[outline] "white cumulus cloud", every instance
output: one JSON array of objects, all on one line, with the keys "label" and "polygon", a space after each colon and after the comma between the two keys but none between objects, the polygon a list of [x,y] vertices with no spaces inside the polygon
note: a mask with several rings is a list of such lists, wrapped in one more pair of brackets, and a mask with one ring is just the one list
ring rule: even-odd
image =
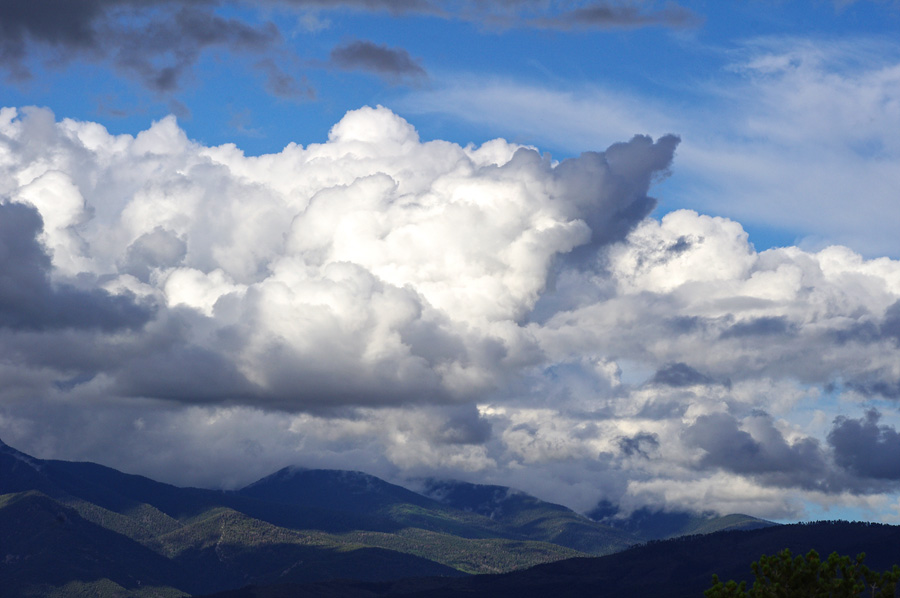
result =
[{"label": "white cumulus cloud", "polygon": [[587,511],[602,498],[623,505],[748,511],[763,516],[800,515],[804,500],[826,505],[851,493],[881,505],[900,482],[900,474],[858,465],[893,446],[897,421],[888,408],[900,395],[900,262],[865,258],[843,246],[809,252],[793,246],[757,252],[740,223],[683,209],[653,220],[650,187],[670,169],[678,139],[639,137],[558,164],[535,150],[498,139],[477,147],[422,140],[408,122],[384,107],[350,111],[323,142],[252,158],[233,145],[207,147],[188,138],[171,117],[136,135],[111,136],[100,124],[61,120],[42,108],[0,111],[0,353],[0,433],[6,442],[44,457],[91,459],[178,483],[234,486],[290,463],[362,469],[394,479],[433,475],[509,484]]}]

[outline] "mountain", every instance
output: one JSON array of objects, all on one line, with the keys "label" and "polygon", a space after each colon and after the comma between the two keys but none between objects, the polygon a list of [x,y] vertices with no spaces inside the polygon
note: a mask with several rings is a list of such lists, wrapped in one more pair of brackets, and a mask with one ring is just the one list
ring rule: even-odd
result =
[{"label": "mountain", "polygon": [[331,470],[310,470],[299,468],[285,468],[238,491],[238,495],[296,508],[325,510],[333,514],[338,512],[350,517],[365,514],[365,521],[354,521],[356,529],[385,532],[395,532],[411,526],[468,537],[493,537],[504,533],[489,521],[470,517],[464,513],[455,512],[426,497],[362,472]]},{"label": "mountain", "polygon": [[773,526],[749,531],[726,531],[648,543],[605,557],[578,558],[535,566],[526,570],[456,579],[425,578],[400,580],[382,584],[342,581],[304,585],[282,585],[266,587],[250,587],[206,598],[285,598],[292,596],[331,598],[535,598],[562,598],[638,596],[642,598],[699,598],[709,586],[714,573],[724,580],[753,580],[750,565],[764,554],[774,554],[786,548],[798,555],[815,549],[824,557],[832,552],[852,556],[866,552],[866,565],[877,571],[887,570],[900,562],[900,527],[880,524],[840,522],[815,523]]},{"label": "mountain", "polygon": [[75,594],[77,590],[103,586],[110,592],[131,589],[142,590],[144,595],[177,596],[184,595],[175,586],[185,586],[185,576],[174,563],[137,542],[85,519],[75,510],[37,491],[0,495],[0,553],[5,557],[0,569],[0,584],[4,596],[16,596],[29,594],[50,595],[55,592]]},{"label": "mountain", "polygon": [[[239,495],[300,508],[329,508],[348,514],[366,513],[369,521],[355,532],[344,535],[347,539],[399,550],[408,550],[412,553],[449,565],[464,572],[481,573],[504,571],[542,562],[580,555],[586,552],[608,554],[634,544],[636,540],[609,527],[593,523],[563,507],[564,517],[557,517],[545,532],[538,530],[533,522],[512,519],[500,520],[428,497],[360,472],[286,468],[239,491]],[[590,529],[580,543],[565,540],[565,528],[575,526],[567,519],[578,519]]]},{"label": "mountain", "polygon": [[591,520],[562,505],[546,502],[520,491],[501,486],[472,484],[463,482],[429,479],[424,482],[423,494],[445,505],[486,517],[522,537],[538,541],[549,542],[591,554],[608,554],[622,550],[636,543],[635,535]]},{"label": "mountain", "polygon": [[[177,487],[95,464],[35,459],[0,442],[0,556],[0,579],[5,595],[62,596],[83,594],[101,596],[169,596],[218,591],[250,584],[297,583],[342,578],[382,582],[410,576],[458,576],[471,573],[504,572],[585,554],[564,543],[554,543],[552,535],[534,534],[519,523],[498,521],[477,513],[451,506],[362,473],[322,470],[284,469],[236,492]],[[605,526],[595,526],[594,533],[617,538],[616,549],[635,541]]]},{"label": "mountain", "polygon": [[242,587],[275,588],[308,588],[340,594],[348,588],[365,588],[365,592],[419,591],[421,587],[460,588],[474,592],[495,577],[478,575],[471,583],[447,581],[473,574],[509,574],[543,564],[618,552],[657,534],[693,533],[768,524],[745,516],[644,517],[639,511],[627,518],[608,513],[603,521],[594,521],[567,508],[506,487],[428,480],[421,494],[361,472],[285,468],[237,491],[177,487],[96,464],[36,459],[0,442],[0,587],[4,596],[55,597],[76,596],[164,598],[235,590]]},{"label": "mountain", "polygon": [[719,516],[713,513],[701,513],[685,511],[667,511],[645,507],[634,510],[626,515],[622,514],[616,505],[604,501],[586,515],[593,520],[618,530],[642,541],[658,540],[698,534],[705,534],[728,530],[736,531],[741,530],[745,531],[777,525],[768,521],[742,514],[734,514]]}]

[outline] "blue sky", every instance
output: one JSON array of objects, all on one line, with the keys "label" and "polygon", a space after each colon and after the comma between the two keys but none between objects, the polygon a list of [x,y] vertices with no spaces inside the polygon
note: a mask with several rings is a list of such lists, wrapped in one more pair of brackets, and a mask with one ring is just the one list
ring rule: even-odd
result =
[{"label": "blue sky", "polygon": [[900,516],[897,398],[900,394],[900,254],[895,235],[900,216],[900,5],[891,1],[759,0],[655,2],[647,0],[372,1],[84,0],[35,6],[25,0],[0,0],[0,55],[3,67],[0,124],[0,201],[9,285],[0,286],[0,345],[11,359],[0,368],[0,438],[41,457],[90,459],[179,483],[234,487],[288,463],[361,469],[399,481],[430,474],[513,485],[586,511],[599,500],[669,509],[696,507],[783,519],[839,514],[894,521]]},{"label": "blue sky", "polygon": [[[190,57],[178,58],[160,48],[147,61],[159,68],[185,61],[179,77],[168,89],[153,89],[135,67],[116,66],[116,46],[90,50],[31,42],[21,64],[30,72],[31,80],[6,82],[3,104],[48,106],[61,117],[102,122],[112,132],[133,133],[172,112],[190,137],[208,145],[236,142],[247,154],[275,153],[289,143],[323,142],[331,126],[347,111],[366,105],[385,105],[408,119],[424,138],[478,144],[495,137],[532,145],[560,159],[603,148],[631,133],[680,134],[685,142],[682,150],[719,151],[710,145],[753,142],[752,153],[778,152],[789,160],[791,151],[805,151],[797,144],[782,146],[745,128],[773,98],[766,94],[810,81],[808,73],[764,72],[746,66],[762,56],[790,56],[821,78],[842,77],[851,86],[853,73],[872,73],[890,63],[897,53],[898,7],[893,2],[789,2],[742,0],[728,3],[688,2],[675,5],[684,15],[673,23],[666,22],[666,4],[648,2],[612,3],[613,8],[633,11],[651,21],[647,26],[541,26],[534,22],[564,13],[566,3],[532,4],[492,12],[478,4],[444,5],[418,10],[361,9],[351,4],[268,3],[259,9],[231,3],[209,4],[202,10],[262,31],[277,30],[272,39],[248,50],[231,41],[189,47]],[[746,208],[735,206],[748,201],[722,182],[728,172],[700,172],[677,164],[660,209],[692,207],[742,220],[758,248],[802,242],[819,247],[831,242],[853,244],[867,256],[895,254],[888,229],[873,235],[860,220],[848,232],[846,219],[819,217],[822,223],[806,222],[800,214],[779,218],[777,206]],[[331,51],[361,41],[408,61],[408,65],[335,64]],[[867,115],[886,133],[897,117],[889,111]],[[267,83],[267,69],[278,69],[286,88],[275,94]],[[162,3],[155,16],[142,15],[137,19],[164,21],[178,3]],[[783,182],[775,177],[753,190],[756,195],[770,193]],[[791,126],[790,115],[768,112],[776,126]],[[828,106],[819,98],[823,121],[813,124],[827,131]],[[841,94],[840,80],[831,88],[810,89],[810,93]],[[871,206],[866,219],[877,219],[877,197],[863,200]],[[826,141],[835,146],[857,141],[834,135]],[[807,184],[802,190],[811,195],[822,191]],[[487,86],[495,87],[491,98],[484,93]]]}]

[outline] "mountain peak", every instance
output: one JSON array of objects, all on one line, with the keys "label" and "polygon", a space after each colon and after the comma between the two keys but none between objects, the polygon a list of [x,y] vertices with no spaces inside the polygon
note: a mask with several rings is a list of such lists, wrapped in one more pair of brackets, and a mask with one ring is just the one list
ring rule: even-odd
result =
[{"label": "mountain peak", "polygon": [[36,470],[40,470],[41,467],[40,460],[30,456],[4,443],[0,439],[0,454],[6,454]]}]

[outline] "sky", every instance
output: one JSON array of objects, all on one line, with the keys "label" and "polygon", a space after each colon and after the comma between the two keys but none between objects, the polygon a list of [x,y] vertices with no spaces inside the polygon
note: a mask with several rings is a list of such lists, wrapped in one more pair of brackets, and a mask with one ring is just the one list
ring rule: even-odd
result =
[{"label": "sky", "polygon": [[586,513],[602,502],[617,505],[623,516],[638,508],[744,513],[780,521],[844,518],[900,523],[900,190],[900,4],[889,0],[688,0],[664,2],[628,0],[0,0],[0,390],[0,440],[36,457],[92,461],[180,485],[236,489],[287,465],[361,470],[412,487],[429,477],[508,485]]}]

